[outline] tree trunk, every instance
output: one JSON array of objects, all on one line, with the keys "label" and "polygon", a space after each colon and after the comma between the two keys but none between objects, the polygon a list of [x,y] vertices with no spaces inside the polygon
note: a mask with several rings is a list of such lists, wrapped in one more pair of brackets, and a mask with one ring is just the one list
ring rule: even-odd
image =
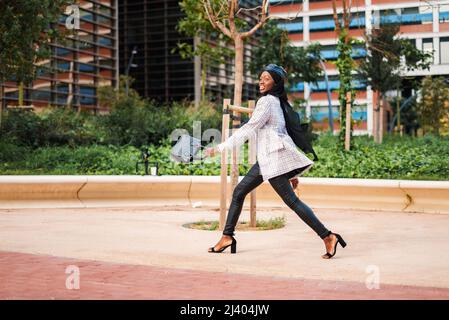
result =
[{"label": "tree trunk", "polygon": [[18,102],[19,106],[23,106],[23,82],[21,82],[19,83],[18,92]]},{"label": "tree trunk", "polygon": [[[193,60],[194,64],[194,105],[196,110],[199,107],[200,103],[203,99],[202,92],[203,85],[202,80],[202,71],[204,67],[204,57],[199,55],[195,55]],[[201,40],[200,37],[196,36],[194,38],[194,50],[196,51]]]},{"label": "tree trunk", "polygon": [[399,94],[399,90],[398,88],[396,108],[397,108],[397,132],[400,133],[401,124],[400,113],[400,105]]},{"label": "tree trunk", "polygon": [[205,93],[206,87],[205,89],[206,84],[207,72],[207,65],[205,61],[203,59],[202,68],[201,85],[201,97],[200,101],[203,102],[205,101]]},{"label": "tree trunk", "polygon": [[241,107],[242,99],[243,75],[244,71],[244,42],[240,35],[237,34],[234,39],[235,45],[235,76],[234,95],[234,99],[233,104]]},{"label": "tree trunk", "polygon": [[383,137],[384,117],[383,98],[380,102],[379,119],[380,119],[379,124],[379,140],[378,140],[380,144],[382,143],[383,139]]},{"label": "tree trunk", "polygon": [[0,79],[0,98],[1,96],[0,105],[0,131],[1,133],[2,124],[3,108],[4,95],[3,94],[3,82],[1,78]]},{"label": "tree trunk", "polygon": [[351,110],[352,96],[350,91],[346,93],[346,116],[345,135],[345,150],[349,151],[350,150],[351,130]]},{"label": "tree trunk", "polygon": [[[242,94],[244,65],[243,61],[244,53],[244,42],[240,35],[236,34],[234,38],[235,48],[235,67],[234,94],[234,98],[233,105],[240,106],[242,105]],[[233,148],[232,156],[231,175],[231,182],[232,190],[234,190],[238,182],[239,172],[239,166],[238,162],[239,154],[239,148]],[[233,127],[240,124],[240,120],[237,121],[233,120]],[[239,118],[240,114],[241,113],[235,112],[232,113]]]},{"label": "tree trunk", "polygon": [[379,92],[378,91],[378,96],[376,104],[375,115],[375,127],[374,138],[374,142],[379,143],[380,143],[380,114],[381,102],[383,98],[382,94]]}]

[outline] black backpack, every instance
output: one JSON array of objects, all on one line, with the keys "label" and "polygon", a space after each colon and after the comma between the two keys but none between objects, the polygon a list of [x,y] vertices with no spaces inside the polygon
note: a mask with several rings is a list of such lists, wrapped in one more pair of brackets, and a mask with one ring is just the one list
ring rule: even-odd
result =
[{"label": "black backpack", "polygon": [[293,110],[289,103],[283,103],[281,100],[281,105],[283,112],[286,125],[287,132],[294,142],[305,154],[312,153],[314,157],[313,161],[317,161],[318,158],[314,150],[310,141],[307,137],[308,128],[308,124],[301,124],[300,118],[298,113]]}]

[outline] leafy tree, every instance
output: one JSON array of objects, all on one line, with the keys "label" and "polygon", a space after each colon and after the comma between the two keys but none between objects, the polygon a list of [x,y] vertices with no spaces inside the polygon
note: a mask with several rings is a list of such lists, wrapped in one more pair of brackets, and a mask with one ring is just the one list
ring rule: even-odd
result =
[{"label": "leafy tree", "polygon": [[136,107],[142,107],[143,100],[135,89],[129,88],[127,94],[126,87],[126,83],[128,80],[128,85],[131,86],[135,80],[135,79],[130,76],[120,75],[119,80],[119,85],[117,90],[114,86],[102,86],[98,88],[97,93],[99,104],[103,106],[106,106],[112,110],[118,108],[123,104],[127,104],[126,101],[130,101],[130,105],[134,105]]},{"label": "leafy tree", "polygon": [[[150,144],[159,144],[163,139],[167,139],[175,129],[182,129],[191,130],[194,121],[201,121],[202,130],[219,127],[221,120],[221,109],[215,109],[213,105],[206,103],[202,103],[196,107],[186,100],[182,102],[174,102],[169,105],[159,105],[153,100],[143,98],[139,96],[138,92],[130,88],[127,95],[125,90],[126,76],[121,76],[118,89],[111,86],[106,86],[99,88],[98,97],[100,104],[108,106],[111,109],[109,114],[97,116],[99,136],[104,137],[103,142],[118,145],[132,145],[138,147],[144,146]],[[131,77],[128,77],[129,84],[135,80]]]},{"label": "leafy tree", "polygon": [[[261,28],[270,18],[268,11],[269,0],[263,0],[261,5],[255,8],[246,8],[236,0],[200,0],[203,7],[202,12],[202,16],[206,17],[214,29],[215,29],[230,39],[234,46],[234,63],[235,67],[234,78],[234,95],[233,104],[238,105],[242,105],[242,96],[244,69],[244,42],[249,38],[253,36],[255,32]],[[241,17],[240,12],[243,10],[259,12],[258,22],[248,30],[247,25],[249,24]]]},{"label": "leafy tree", "polygon": [[[352,86],[353,75],[352,72],[355,67],[355,63],[351,55],[353,49],[353,45],[358,43],[358,41],[349,36],[348,29],[340,28],[337,46],[337,50],[339,54],[336,64],[339,74],[340,86],[338,90],[338,96],[340,107],[340,127],[339,138],[338,140],[341,147],[345,146],[345,149],[349,150],[351,146],[353,128],[351,119],[346,118],[348,99],[352,110],[355,98],[355,91]],[[349,130],[349,144],[346,148],[346,130]]]},{"label": "leafy tree", "polygon": [[56,23],[67,5],[73,2],[68,0],[17,0],[13,1],[0,1],[0,76],[2,79],[13,78],[18,82],[26,82],[34,79],[37,66],[36,62],[50,57],[51,51],[50,43],[56,40],[61,40],[64,34],[57,27],[53,27],[52,24]]},{"label": "leafy tree", "polygon": [[381,105],[387,91],[398,88],[401,82],[401,72],[405,70],[424,69],[428,69],[431,63],[432,54],[420,51],[409,40],[396,37],[399,31],[399,25],[384,25],[377,29],[374,29],[370,35],[366,35],[366,42],[369,53],[361,62],[358,69],[360,75],[378,94],[377,105],[375,109],[376,120],[375,137],[375,142],[381,142],[382,133],[379,132],[380,112]]},{"label": "leafy tree", "polygon": [[[0,1],[0,82],[11,80],[15,81],[20,84],[27,83],[35,78],[37,67],[36,63],[44,59],[48,59],[51,54],[51,43],[58,40],[62,40],[65,32],[58,28],[53,26],[58,20],[66,6],[74,2],[69,0],[15,0],[13,1]],[[0,110],[0,126],[1,124],[1,118],[2,110]]]},{"label": "leafy tree", "polygon": [[[352,72],[355,66],[351,55],[352,53],[352,45],[357,43],[349,34],[350,24],[352,18],[351,7],[351,0],[341,0],[342,10],[341,14],[337,11],[337,0],[332,0],[333,18],[335,26],[335,30],[338,38],[337,45],[337,50],[339,54],[336,63],[339,74],[340,86],[338,90],[340,107],[340,122],[339,145],[344,147],[348,151],[351,146],[352,130],[351,119],[346,119],[347,102],[348,98],[352,107],[355,97],[355,93],[352,87]],[[349,140],[347,145],[346,143],[346,132],[349,126]]]},{"label": "leafy tree", "polygon": [[444,78],[440,77],[433,80],[431,76],[427,76],[422,80],[421,99],[417,105],[418,118],[424,134],[430,131],[436,135],[440,135],[440,131],[447,122],[449,115],[449,92],[446,84]]},{"label": "leafy tree", "polygon": [[[417,130],[419,128],[419,124],[417,112],[417,101],[416,95],[408,98],[400,97],[396,97],[392,98],[389,104],[393,106],[397,106],[397,105],[401,106],[405,103],[404,107],[400,111],[398,115],[399,108],[392,108],[395,119],[395,123],[400,123],[401,126],[403,126],[404,133],[409,135],[416,136]],[[393,122],[393,128],[395,124]]]}]

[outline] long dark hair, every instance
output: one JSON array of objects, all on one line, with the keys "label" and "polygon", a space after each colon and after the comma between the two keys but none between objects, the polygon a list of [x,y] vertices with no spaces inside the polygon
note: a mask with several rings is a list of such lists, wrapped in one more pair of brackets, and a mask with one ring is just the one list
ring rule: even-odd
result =
[{"label": "long dark hair", "polygon": [[285,77],[282,76],[277,72],[271,69],[266,68],[259,74],[259,78],[263,71],[267,71],[272,77],[275,84],[270,90],[261,94],[264,96],[270,94],[279,98],[281,107],[284,115],[287,131],[297,146],[306,153],[311,152],[314,157],[314,161],[319,160],[312,146],[312,137],[309,133],[309,128],[308,124],[302,125],[298,113],[294,111],[292,107],[289,103],[285,89]]}]

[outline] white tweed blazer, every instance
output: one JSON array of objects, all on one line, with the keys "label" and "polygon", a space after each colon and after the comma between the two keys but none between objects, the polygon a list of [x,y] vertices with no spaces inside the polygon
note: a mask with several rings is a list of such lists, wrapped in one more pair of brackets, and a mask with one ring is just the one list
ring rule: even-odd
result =
[{"label": "white tweed blazer", "polygon": [[256,138],[257,159],[264,181],[291,171],[295,169],[307,167],[293,177],[301,176],[313,166],[314,162],[305,155],[295,144],[287,132],[284,117],[279,98],[273,95],[267,94],[258,100],[254,111],[248,122],[233,132],[231,136],[216,147],[220,153],[225,149],[230,150],[234,147],[240,147],[246,140]]}]

